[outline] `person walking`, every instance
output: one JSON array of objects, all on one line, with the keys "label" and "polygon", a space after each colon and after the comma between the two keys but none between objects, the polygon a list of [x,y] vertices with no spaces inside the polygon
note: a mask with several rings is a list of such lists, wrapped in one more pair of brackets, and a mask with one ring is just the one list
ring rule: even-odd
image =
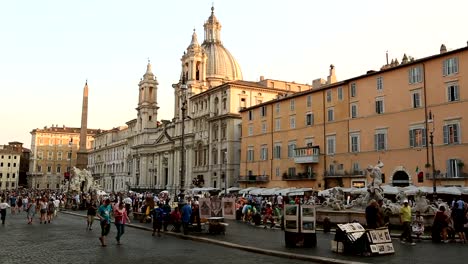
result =
[{"label": "person walking", "polygon": [[124,204],[123,202],[119,202],[117,206],[115,206],[114,211],[114,223],[117,229],[117,233],[116,237],[117,245],[121,245],[121,244],[120,240],[125,231],[125,225],[127,222],[130,223],[130,220]]},{"label": "person walking", "polygon": [[40,215],[40,223],[41,225],[44,221],[44,224],[48,223],[46,222],[47,208],[47,199],[48,198],[44,197],[39,201]]},{"label": "person walking", "polygon": [[52,198],[48,201],[47,206],[47,222],[50,223],[53,217],[55,209],[55,204],[54,206],[53,198]]},{"label": "person walking", "polygon": [[92,230],[92,226],[94,221],[94,219],[96,215],[97,209],[94,199],[90,199],[92,200],[87,204],[87,230]]},{"label": "person walking", "polygon": [[400,241],[405,244],[405,240],[412,245],[417,245],[413,242],[412,235],[411,223],[412,217],[411,208],[408,203],[408,202],[407,198],[403,201],[404,205],[401,207],[400,212],[400,223],[402,223],[403,227],[403,232],[400,237]]},{"label": "person walking", "polygon": [[105,237],[109,234],[110,230],[110,221],[111,223],[110,215],[112,211],[112,207],[110,205],[110,199],[107,198],[101,206],[99,207],[97,216],[100,220],[101,231],[101,235],[99,238],[102,247],[105,247],[106,245]]},{"label": "person walking", "polygon": [[34,198],[32,198],[30,202],[29,204],[28,202],[28,206],[26,210],[27,214],[28,222],[28,224],[32,224],[32,222],[36,213],[36,202]]},{"label": "person walking", "polygon": [[189,224],[192,212],[191,206],[187,203],[185,202],[181,210],[182,220],[183,231],[184,235],[188,235],[188,232]]},{"label": "person walking", "polygon": [[3,225],[5,224],[6,214],[7,208],[8,208],[12,207],[7,203],[6,203],[4,198],[2,198],[0,205],[0,213],[2,224]]},{"label": "person walking", "polygon": [[163,211],[162,206],[158,201],[157,206],[157,207],[153,209],[151,213],[153,222],[153,229],[152,236],[154,236],[157,231],[158,238],[159,237],[162,235],[160,234],[163,222],[164,214],[164,209]]}]

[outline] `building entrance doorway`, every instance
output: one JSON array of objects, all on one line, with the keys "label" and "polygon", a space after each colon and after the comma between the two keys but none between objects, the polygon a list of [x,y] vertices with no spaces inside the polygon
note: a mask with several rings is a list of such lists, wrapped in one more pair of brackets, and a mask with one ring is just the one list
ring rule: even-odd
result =
[{"label": "building entrance doorway", "polygon": [[396,171],[393,176],[392,181],[392,185],[395,186],[401,187],[405,187],[410,185],[409,177],[407,173],[404,171]]}]

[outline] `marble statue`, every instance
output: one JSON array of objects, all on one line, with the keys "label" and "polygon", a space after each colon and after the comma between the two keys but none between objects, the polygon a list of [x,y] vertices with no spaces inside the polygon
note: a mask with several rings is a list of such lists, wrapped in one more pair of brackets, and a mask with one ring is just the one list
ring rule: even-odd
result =
[{"label": "marble statue", "polygon": [[381,168],[385,165],[379,160],[376,166],[369,165],[367,169],[368,173],[369,173],[371,178],[372,178],[372,182],[368,183],[367,190],[369,194],[367,197],[367,202],[368,202],[372,199],[374,199],[378,201],[383,199],[383,190],[381,186],[382,184],[382,177]]},{"label": "marble statue", "polygon": [[[88,170],[84,169],[82,170],[75,167],[73,167],[69,187],[70,185],[70,191],[73,192],[80,192],[82,184],[83,184],[83,191],[86,192],[90,191],[89,192],[101,190],[101,187],[96,180],[94,180],[91,174]],[[68,189],[68,185],[66,185],[67,187]]]}]

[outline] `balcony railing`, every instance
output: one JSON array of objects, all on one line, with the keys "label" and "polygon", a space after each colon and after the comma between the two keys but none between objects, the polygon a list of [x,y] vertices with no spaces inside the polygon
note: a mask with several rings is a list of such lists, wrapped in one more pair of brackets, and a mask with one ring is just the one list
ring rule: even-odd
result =
[{"label": "balcony railing", "polygon": [[249,175],[247,176],[239,176],[238,182],[250,183],[259,182],[268,182],[269,180],[269,176],[265,175]]},{"label": "balcony railing", "polygon": [[[457,174],[459,175],[453,175],[446,173],[442,173],[436,174],[436,179],[440,179],[455,180],[464,180],[468,178],[468,173],[462,172],[461,172]],[[427,173],[425,174],[426,180],[431,180],[433,179],[432,174],[433,173]]]},{"label": "balcony railing", "polygon": [[365,170],[354,170],[349,172],[345,170],[337,170],[335,171],[325,171],[324,173],[324,177],[362,177],[366,176],[366,174]]},{"label": "balcony railing", "polygon": [[292,175],[284,174],[282,177],[283,180],[286,181],[304,180],[316,180],[316,174],[312,172],[313,173],[299,173]]},{"label": "balcony railing", "polygon": [[310,146],[306,147],[296,148],[294,151],[294,159],[295,163],[317,163],[319,162],[320,148],[317,146]]}]

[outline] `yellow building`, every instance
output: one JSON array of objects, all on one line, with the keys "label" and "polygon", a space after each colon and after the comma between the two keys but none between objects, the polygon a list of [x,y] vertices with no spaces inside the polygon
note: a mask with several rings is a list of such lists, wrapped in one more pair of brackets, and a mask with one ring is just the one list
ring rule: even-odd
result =
[{"label": "yellow building", "polygon": [[[45,127],[42,129],[33,129],[31,132],[32,137],[31,144],[31,150],[30,163],[28,177],[28,185],[30,188],[45,189],[59,189],[64,180],[65,173],[69,172],[76,164],[77,151],[80,145],[80,128],[72,128],[64,126],[53,125],[50,127]],[[99,131],[94,129],[87,129],[87,136],[86,149],[91,149],[93,137]]]},{"label": "yellow building", "polygon": [[[353,187],[364,187],[371,179],[365,172],[368,165],[375,165],[379,160],[383,162],[384,183],[396,186],[406,186],[412,184],[419,186],[433,186],[433,172],[436,172],[436,186],[467,186],[468,176],[465,172],[464,163],[468,158],[468,136],[463,129],[468,127],[468,81],[464,75],[468,72],[468,47],[448,51],[443,44],[439,54],[416,60],[404,56],[401,63],[394,59],[378,71],[370,71],[363,75],[343,81],[329,84],[307,91],[297,93],[250,107],[241,111],[242,119],[241,166],[239,181],[242,187],[254,186],[271,187],[311,187],[318,190],[336,186]],[[433,138],[433,157],[431,149],[431,134]]]}]

